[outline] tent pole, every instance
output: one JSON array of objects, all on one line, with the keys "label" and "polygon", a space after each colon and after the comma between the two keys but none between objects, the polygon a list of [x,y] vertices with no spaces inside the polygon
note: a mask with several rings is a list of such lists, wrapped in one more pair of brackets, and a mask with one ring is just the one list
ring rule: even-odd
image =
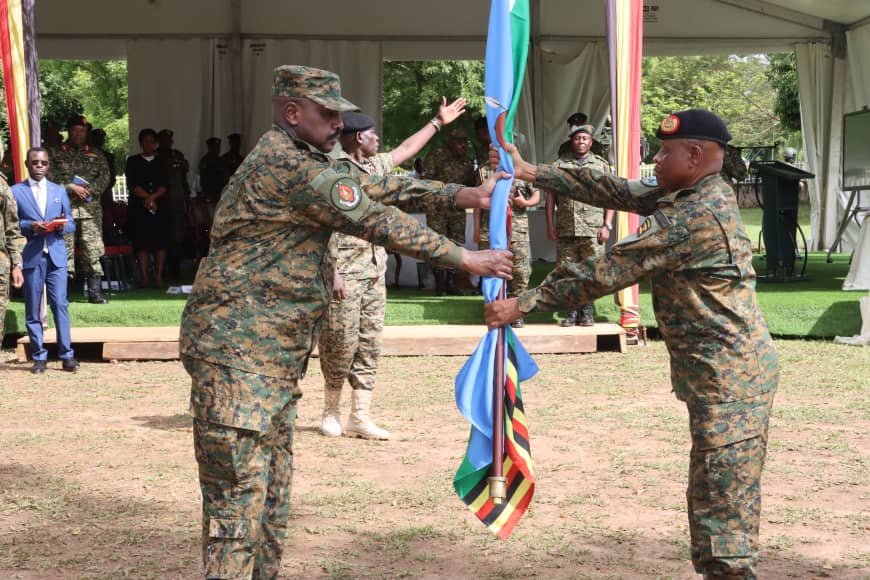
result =
[{"label": "tent pole", "polygon": [[243,97],[242,60],[241,21],[241,0],[231,0],[231,10],[232,32],[230,46],[230,51],[232,63],[233,124],[233,131],[242,133],[243,147],[245,138],[250,137],[244,134],[243,130]]}]

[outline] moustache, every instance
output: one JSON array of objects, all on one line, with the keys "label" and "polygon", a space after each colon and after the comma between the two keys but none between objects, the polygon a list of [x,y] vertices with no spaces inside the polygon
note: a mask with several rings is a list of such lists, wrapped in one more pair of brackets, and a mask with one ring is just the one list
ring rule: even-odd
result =
[{"label": "moustache", "polygon": [[341,133],[341,129],[338,129],[329,135],[328,139],[331,140],[336,140],[340,137]]}]

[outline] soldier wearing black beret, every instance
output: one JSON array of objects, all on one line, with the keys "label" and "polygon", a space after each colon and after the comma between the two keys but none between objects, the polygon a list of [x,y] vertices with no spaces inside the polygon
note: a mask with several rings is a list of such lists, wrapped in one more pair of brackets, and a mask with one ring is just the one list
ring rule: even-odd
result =
[{"label": "soldier wearing black beret", "polygon": [[668,115],[657,128],[661,148],[654,158],[656,180],[629,181],[588,168],[557,168],[524,162],[513,145],[507,147],[513,157],[516,178],[534,182],[535,186],[594,205],[647,216],[635,234],[624,238],[601,257],[559,265],[540,286],[511,299],[485,305],[485,319],[491,328],[510,322],[532,311],[550,311],[585,303],[646,279],[650,281],[657,324],[671,357],[671,382],[676,397],[687,404],[692,445],[687,496],[692,561],[696,570],[707,578],[756,578],[761,497],[760,481],[766,454],[769,416],[779,377],[777,353],[756,298],[751,241],[747,236],[731,186],[720,176],[726,145],[732,138],[724,122],[711,111],[692,109]]}]

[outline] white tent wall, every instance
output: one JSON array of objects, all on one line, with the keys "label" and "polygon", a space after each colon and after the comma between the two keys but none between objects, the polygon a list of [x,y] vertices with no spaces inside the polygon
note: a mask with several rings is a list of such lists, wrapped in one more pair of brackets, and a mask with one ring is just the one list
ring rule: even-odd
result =
[{"label": "white tent wall", "polygon": [[[341,74],[346,95],[377,117],[380,109],[382,60],[483,58],[488,1],[442,0],[436,9],[424,0],[334,0],[324,13],[324,4],[268,0],[39,0],[36,5],[38,47],[42,58],[129,58],[131,135],[144,125],[174,127],[178,144],[192,162],[202,154],[204,138],[240,131],[249,147],[269,122],[268,90],[271,66],[293,62],[330,68]],[[834,240],[839,209],[839,144],[842,113],[867,102],[870,89],[866,64],[870,58],[870,1],[844,0],[648,0],[643,47],[646,55],[728,54],[790,50],[799,45],[823,52],[843,25],[855,24],[847,34],[848,63],[841,58],[829,62],[805,49],[801,68],[804,79],[822,79],[835,89],[829,94],[812,80],[802,81],[804,117],[811,127],[805,143],[818,179],[814,183],[812,241],[820,249]],[[606,106],[607,80],[599,71],[600,57],[583,53],[604,43],[604,0],[532,0],[533,36],[527,89],[517,127],[528,136],[539,161],[553,158],[568,111],[584,108],[599,126]],[[587,86],[596,79],[602,79],[604,88]],[[231,49],[234,38],[241,49],[237,57]],[[565,97],[566,83],[569,91],[582,92]],[[817,147],[816,139],[831,146]]]}]

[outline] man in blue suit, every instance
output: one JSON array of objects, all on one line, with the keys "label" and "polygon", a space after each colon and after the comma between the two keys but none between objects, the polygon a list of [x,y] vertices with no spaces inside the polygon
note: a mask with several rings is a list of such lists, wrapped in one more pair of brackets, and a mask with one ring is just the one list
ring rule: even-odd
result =
[{"label": "man in blue suit", "polygon": [[46,369],[47,353],[43,340],[43,331],[40,315],[43,287],[47,288],[47,300],[52,311],[56,328],[58,353],[64,371],[75,372],[79,366],[73,355],[71,343],[67,296],[67,257],[63,234],[72,233],[75,229],[70,202],[64,187],[46,179],[50,164],[48,151],[43,148],[31,148],[27,154],[26,164],[29,174],[28,179],[13,186],[12,191],[18,206],[20,229],[27,239],[23,254],[23,264],[26,326],[30,339],[34,364],[31,370],[35,373],[43,373]]}]

